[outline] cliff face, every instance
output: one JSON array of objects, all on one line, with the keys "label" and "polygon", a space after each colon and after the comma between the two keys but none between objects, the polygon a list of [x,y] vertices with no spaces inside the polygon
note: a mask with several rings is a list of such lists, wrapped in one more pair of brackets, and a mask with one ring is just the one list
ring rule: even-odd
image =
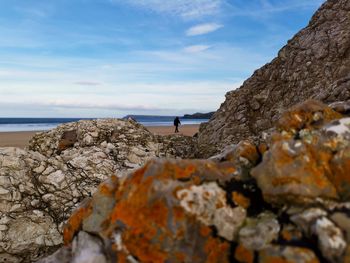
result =
[{"label": "cliff face", "polygon": [[199,136],[199,156],[208,157],[220,151],[224,145],[236,143],[245,138],[255,136],[272,127],[275,121],[280,117],[282,112],[289,107],[311,98],[317,99],[327,103],[350,98],[350,0],[328,0],[313,16],[308,26],[293,37],[279,52],[277,58],[254,73],[251,78],[245,81],[241,88],[227,93],[225,101],[211,119],[209,123],[201,125]]}]

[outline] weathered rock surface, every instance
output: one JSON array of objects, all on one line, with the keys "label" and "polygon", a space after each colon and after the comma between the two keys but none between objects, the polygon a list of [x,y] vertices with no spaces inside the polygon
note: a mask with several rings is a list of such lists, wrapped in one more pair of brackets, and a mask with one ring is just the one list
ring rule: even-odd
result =
[{"label": "weathered rock surface", "polygon": [[[154,157],[190,158],[194,151],[194,139],[190,137],[176,136],[155,136],[142,126],[131,120],[126,121],[122,120],[108,119],[107,120],[81,121],[62,125],[50,131],[38,134],[32,139],[28,151],[15,148],[0,148],[0,262],[30,262],[55,250],[62,242],[62,226],[73,210],[84,198],[92,195],[99,184],[113,174],[123,175],[123,172],[137,168]],[[180,141],[186,142],[181,146]]]},{"label": "weathered rock surface", "polygon": [[333,262],[348,262],[350,258],[349,238],[350,234],[350,196],[348,192],[348,182],[350,154],[346,152],[350,142],[350,121],[342,107],[337,107],[339,113],[321,102],[309,100],[286,111],[278,122],[274,131],[266,137],[265,147],[257,147],[252,142],[244,141],[207,160],[154,160],[123,178],[113,176],[100,185],[93,197],[85,200],[73,213],[64,228],[65,247],[41,262],[61,262],[63,255],[66,262],[147,262]]},{"label": "weathered rock surface", "polygon": [[[219,163],[214,161],[151,161],[142,168],[121,181],[113,177],[108,181],[100,186],[98,191],[91,200],[77,210],[68,221],[64,231],[65,243],[69,244],[73,239],[76,232],[80,230],[98,235],[105,244],[110,243],[112,247],[106,252],[110,260],[114,258],[121,261],[130,258],[142,262],[212,262],[229,262],[230,247],[229,242],[237,239],[239,230],[242,226],[247,216],[246,208],[239,206],[232,207],[224,189],[231,180],[239,180],[237,175],[235,165],[227,161]],[[109,203],[108,208],[101,210],[100,202]]]},{"label": "weathered rock surface", "polygon": [[315,14],[306,28],[302,30],[279,51],[277,58],[254,73],[252,77],[245,81],[241,88],[227,93],[225,101],[207,124],[201,124],[199,135],[199,153],[204,157],[208,157],[221,151],[226,145],[238,142],[249,137],[256,136],[272,127],[275,121],[279,119],[283,111],[296,104],[312,98],[328,103],[350,99],[350,30],[350,18],[349,14],[350,4],[349,0],[328,0]]},{"label": "weathered rock surface", "polygon": [[259,186],[263,193],[264,197],[268,202],[276,204],[295,203],[317,202],[317,198],[333,200],[340,200],[345,201],[349,199],[350,195],[349,161],[350,137],[350,118],[344,117],[330,108],[315,101],[308,101],[304,103],[296,106],[286,112],[278,122],[277,127],[280,132],[272,135],[272,145],[270,149],[263,157],[263,162],[253,169],[252,174],[256,179]]}]

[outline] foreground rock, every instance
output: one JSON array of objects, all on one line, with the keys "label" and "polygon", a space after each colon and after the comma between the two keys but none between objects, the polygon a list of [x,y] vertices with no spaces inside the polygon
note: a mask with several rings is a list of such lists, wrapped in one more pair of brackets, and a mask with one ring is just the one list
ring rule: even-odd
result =
[{"label": "foreground rock", "polygon": [[208,160],[154,160],[123,178],[113,176],[100,185],[97,192],[74,211],[64,228],[65,247],[41,262],[316,262],[348,262],[350,258],[349,250],[350,240],[350,179],[350,118],[342,110],[348,102],[338,103],[334,109],[317,101],[311,100],[287,110],[278,122],[275,131],[268,136],[263,144],[256,146],[248,141],[243,141]]},{"label": "foreground rock", "polygon": [[349,0],[329,0],[317,11],[306,28],[302,30],[280,50],[277,58],[254,73],[252,77],[245,81],[240,89],[227,93],[225,101],[211,119],[209,123],[201,125],[199,135],[199,152],[204,157],[208,157],[221,151],[227,144],[236,143],[249,137],[256,136],[272,127],[286,109],[296,104],[312,98],[328,103],[340,100],[346,100],[350,98],[350,30],[350,19],[349,15],[350,5]]},{"label": "foreground rock", "polygon": [[[162,137],[155,136],[142,126],[131,120],[126,121],[109,119],[111,120],[82,121],[75,123],[64,124],[53,130],[36,135],[30,142],[29,150],[23,150],[15,148],[0,148],[0,262],[30,262],[56,250],[62,243],[62,226],[73,210],[84,198],[92,195],[100,183],[114,174],[122,176],[124,172],[137,168],[149,160],[156,157],[189,158],[194,151],[194,141],[191,137],[173,136]],[[179,141],[185,142],[182,146]]]}]

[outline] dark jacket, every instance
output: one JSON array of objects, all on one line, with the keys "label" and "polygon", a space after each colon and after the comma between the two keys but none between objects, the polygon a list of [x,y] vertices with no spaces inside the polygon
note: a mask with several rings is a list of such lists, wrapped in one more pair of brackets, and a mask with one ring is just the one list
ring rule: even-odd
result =
[{"label": "dark jacket", "polygon": [[178,117],[177,116],[174,120],[174,126],[178,126],[180,123],[181,125],[181,123]]}]

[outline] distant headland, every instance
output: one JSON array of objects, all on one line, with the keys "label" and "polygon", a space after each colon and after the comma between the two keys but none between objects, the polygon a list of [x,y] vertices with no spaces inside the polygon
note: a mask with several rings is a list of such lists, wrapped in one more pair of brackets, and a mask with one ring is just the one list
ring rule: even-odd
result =
[{"label": "distant headland", "polygon": [[[186,114],[179,118],[184,119],[210,119],[213,115],[216,112],[202,113],[196,112],[198,113],[190,114]],[[142,119],[146,118],[146,119],[150,118],[167,119],[171,118],[175,118],[177,116],[166,116],[148,115],[127,115],[122,119],[132,118],[137,120],[138,119]]]}]

